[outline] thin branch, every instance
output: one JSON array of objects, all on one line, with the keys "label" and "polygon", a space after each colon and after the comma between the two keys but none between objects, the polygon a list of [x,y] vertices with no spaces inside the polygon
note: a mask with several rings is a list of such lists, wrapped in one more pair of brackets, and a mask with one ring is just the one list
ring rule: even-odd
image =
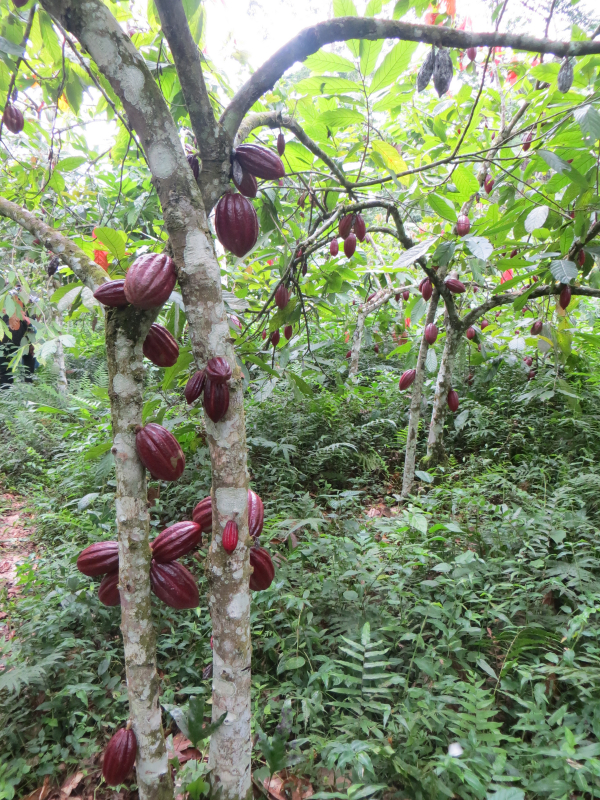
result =
[{"label": "thin branch", "polygon": [[[23,38],[21,42],[21,47],[24,53],[31,31],[36,11],[36,7],[34,4],[30,10]],[[20,56],[17,60],[15,68],[13,72],[7,93],[6,106],[9,103],[20,67],[21,63],[24,62],[24,57]],[[0,139],[2,135],[3,117],[0,120]]]}]

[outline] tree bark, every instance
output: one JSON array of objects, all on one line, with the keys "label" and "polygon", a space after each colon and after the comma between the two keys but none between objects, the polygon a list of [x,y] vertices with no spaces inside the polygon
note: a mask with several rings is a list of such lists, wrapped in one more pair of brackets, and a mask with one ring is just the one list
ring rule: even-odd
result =
[{"label": "tree bark", "polygon": [[57,342],[56,356],[55,361],[57,369],[57,389],[60,395],[68,395],[68,381],[66,371],[64,348],[62,343],[59,339]]},{"label": "tree bark", "polygon": [[356,324],[353,335],[349,370],[349,376],[352,377],[356,376],[358,372],[359,360],[363,334],[367,313],[363,305],[359,309]]},{"label": "tree bark", "polygon": [[452,371],[455,357],[462,335],[462,329],[454,329],[446,319],[446,340],[439,368],[435,390],[432,414],[428,439],[427,454],[425,462],[428,467],[443,462],[446,457],[443,441],[443,429],[447,407],[447,396],[452,384]]}]

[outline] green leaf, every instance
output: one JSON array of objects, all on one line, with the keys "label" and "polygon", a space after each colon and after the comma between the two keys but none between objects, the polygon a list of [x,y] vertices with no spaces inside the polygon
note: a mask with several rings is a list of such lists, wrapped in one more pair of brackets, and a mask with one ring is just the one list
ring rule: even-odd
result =
[{"label": "green leaf", "polygon": [[105,245],[113,257],[117,258],[120,261],[125,258],[127,235],[124,231],[117,230],[107,227],[95,228],[96,239]]},{"label": "green leaf", "polygon": [[432,245],[436,242],[438,237],[432,237],[422,242],[421,242],[401,254],[391,267],[395,270],[398,270],[411,265],[428,252]]},{"label": "green leaf", "polygon": [[364,15],[366,17],[372,17],[377,14],[381,13],[383,5],[382,0],[369,0]]},{"label": "green leaf", "polygon": [[281,671],[286,671],[295,670],[301,668],[306,663],[304,658],[302,656],[298,656],[289,659],[284,662],[284,665]]},{"label": "green leaf", "polygon": [[85,454],[84,459],[86,461],[92,460],[102,455],[112,448],[112,441],[108,441],[90,448]]},{"label": "green leaf", "polygon": [[261,358],[258,356],[250,354],[246,354],[243,358],[247,361],[249,361],[259,367],[263,370],[271,375],[276,378],[281,378],[280,374],[275,370]]},{"label": "green leaf", "polygon": [[305,59],[304,64],[313,72],[319,73],[328,72],[353,72],[356,66],[349,60],[337,54],[326,52],[321,50],[316,53],[309,56]]},{"label": "green leaf", "polygon": [[20,57],[25,54],[25,50],[19,45],[15,44],[1,36],[0,37],[0,51],[13,56]]},{"label": "green leaf", "polygon": [[360,46],[359,50],[360,54],[360,67],[363,77],[368,77],[375,68],[375,67],[384,42],[383,39],[374,40],[362,39],[360,42]]},{"label": "green leaf", "polygon": [[550,264],[550,270],[554,278],[561,283],[568,284],[578,276],[578,267],[574,262],[567,260],[553,260]]},{"label": "green leaf", "polygon": [[495,672],[491,666],[482,657],[477,661],[477,665],[491,677],[497,680],[497,676]]},{"label": "green leaf", "polygon": [[411,42],[401,41],[393,47],[391,51],[387,54],[381,64],[374,73],[369,89],[372,94],[388,86],[393,82],[408,68],[413,54],[417,47],[417,43]]},{"label": "green leaf", "polygon": [[327,111],[321,115],[321,121],[331,129],[337,130],[348,127],[354,124],[365,124],[365,118],[363,114],[355,110],[347,108],[341,108],[334,111]]},{"label": "green leaf", "polygon": [[355,6],[353,0],[333,0],[333,9],[334,17],[354,16],[358,16],[358,14]]},{"label": "green leaf", "polygon": [[[301,94],[320,95],[329,95],[355,93],[363,94],[363,88],[361,84],[344,78],[328,76],[312,76],[297,83],[294,88]],[[322,115],[319,115],[318,122],[322,124]]]},{"label": "green leaf", "polygon": [[573,116],[580,128],[583,135],[586,139],[591,139],[593,143],[600,138],[600,113],[591,105],[581,108],[573,110]]},{"label": "green leaf", "polygon": [[76,281],[76,282],[65,284],[59,287],[52,295],[50,299],[51,303],[56,303],[75,288],[83,287],[84,284],[80,281]]},{"label": "green leaf", "polygon": [[70,172],[75,170],[83,164],[87,163],[87,158],[83,157],[74,156],[70,156],[59,161],[57,165],[56,164],[56,169],[62,172]]},{"label": "green leaf", "polygon": [[453,203],[446,198],[436,194],[432,194],[427,197],[428,203],[436,214],[443,219],[453,222],[457,222],[458,216]]},{"label": "green leaf", "polygon": [[525,220],[524,226],[527,233],[531,233],[535,230],[541,228],[545,223],[549,213],[549,206],[540,206],[533,209],[527,216]]},{"label": "green leaf", "polygon": [[480,188],[479,183],[472,171],[461,165],[452,174],[452,180],[462,194],[469,195],[477,193]]},{"label": "green leaf", "polygon": [[302,377],[295,373],[290,370],[286,372],[287,377],[291,379],[297,386],[302,393],[307,396],[312,396],[313,392],[311,387]]}]

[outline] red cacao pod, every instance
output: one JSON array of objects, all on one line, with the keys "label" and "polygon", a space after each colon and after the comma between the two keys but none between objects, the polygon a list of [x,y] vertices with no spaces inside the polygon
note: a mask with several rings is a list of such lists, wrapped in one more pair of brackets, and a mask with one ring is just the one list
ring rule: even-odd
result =
[{"label": "red cacao pod", "polygon": [[538,335],[542,332],[543,324],[542,320],[536,320],[532,325],[530,331],[533,336]]},{"label": "red cacao pod", "polygon": [[396,293],[394,296],[394,298],[397,303],[399,302],[401,297],[401,293]]},{"label": "red cacao pod", "polygon": [[216,384],[225,384],[232,378],[232,370],[226,358],[222,357],[214,357],[208,361],[205,371],[206,375],[206,379]]},{"label": "red cacao pod", "polygon": [[24,129],[24,118],[22,113],[18,108],[7,102],[3,115],[3,124],[11,133],[18,134]]},{"label": "red cacao pod", "polygon": [[531,367],[533,363],[533,361],[532,357],[528,356],[523,359],[524,363],[528,366]]},{"label": "red cacao pod", "polygon": [[333,256],[337,256],[339,252],[339,244],[337,239],[332,239],[330,243],[330,255]]},{"label": "red cacao pod", "polygon": [[465,285],[460,281],[456,279],[450,278],[445,279],[445,285],[447,289],[451,292],[456,294],[461,293],[465,293],[466,289]]},{"label": "red cacao pod", "polygon": [[351,350],[347,351],[345,358],[348,359],[350,359],[352,354]]},{"label": "red cacao pod", "polygon": [[288,305],[289,299],[289,291],[287,287],[282,283],[277,287],[275,294],[275,302],[279,309],[284,309]]},{"label": "red cacao pod", "polygon": [[490,323],[487,319],[483,319],[481,323],[480,327],[482,331],[487,327],[491,324]]},{"label": "red cacao pod", "polygon": [[267,333],[266,329],[263,329],[261,336],[261,337],[263,341],[267,338]]},{"label": "red cacao pod", "polygon": [[465,214],[461,214],[458,218],[456,225],[457,234],[462,237],[469,233],[471,225],[469,217]]},{"label": "red cacao pod", "polygon": [[264,522],[264,505],[260,497],[252,490],[248,490],[248,522],[250,535],[255,539],[259,537],[262,531]]},{"label": "red cacao pod", "polygon": [[190,405],[200,397],[204,389],[206,375],[204,370],[201,370],[194,373],[188,381],[184,390],[184,394],[187,404]]},{"label": "red cacao pod", "polygon": [[284,134],[280,132],[277,139],[277,149],[279,156],[283,156],[285,149],[286,144]]},{"label": "red cacao pod", "polygon": [[571,300],[571,294],[572,294],[570,286],[567,284],[561,284],[561,291],[559,297],[559,304],[562,309],[566,310]]},{"label": "red cacao pod", "polygon": [[278,329],[273,332],[272,333],[270,337],[271,344],[275,347],[279,344],[280,338],[280,333]]},{"label": "red cacao pod", "polygon": [[476,332],[474,328],[473,327],[469,327],[466,332],[466,335],[467,339],[472,340],[475,338]]},{"label": "red cacao pod", "polygon": [[438,333],[438,327],[433,323],[429,323],[425,328],[425,338],[429,345],[433,345],[437,339]]},{"label": "red cacao pod", "polygon": [[378,344],[375,344],[373,350],[374,348],[374,351],[377,355],[379,352],[379,348]]},{"label": "red cacao pod", "polygon": [[356,237],[354,233],[350,233],[344,241],[344,252],[347,258],[351,258],[355,252],[356,248]]},{"label": "red cacao pod", "polygon": [[156,308],[163,305],[168,299],[175,286],[176,280],[175,266],[173,261],[168,255],[151,253],[140,256],[136,259],[127,272],[125,279],[124,290],[127,300],[133,305],[142,309]]},{"label": "red cacao pod", "polygon": [[95,543],[85,548],[80,554],[77,560],[76,565],[80,572],[89,577],[95,577],[118,570],[119,563],[118,548],[118,543],[115,541],[104,541]]},{"label": "red cacao pod", "polygon": [[250,589],[254,591],[260,591],[268,589],[273,581],[275,572],[272,560],[268,551],[261,547],[257,546],[250,547],[250,564],[253,568],[253,572],[250,578]]},{"label": "red cacao pod", "polygon": [[187,160],[197,182],[199,178],[200,170],[200,164],[197,155],[189,154],[187,156]]},{"label": "red cacao pod", "polygon": [[467,376],[466,381],[466,383],[470,386],[472,385],[474,378],[473,374],[471,373]]},{"label": "red cacao pod", "polygon": [[399,388],[401,391],[405,390],[411,386],[414,381],[416,377],[416,369],[409,369],[404,372],[401,377],[399,383]]},{"label": "red cacao pod", "polygon": [[583,249],[579,251],[578,258],[578,264],[579,266],[583,266],[585,262],[586,255],[584,250]]},{"label": "red cacao pod", "polygon": [[229,387],[226,383],[224,384],[215,383],[207,378],[205,384],[203,402],[206,413],[211,420],[215,423],[219,422],[226,414],[229,407],[230,396]]},{"label": "red cacao pod", "polygon": [[107,307],[124,307],[130,305],[124,293],[124,280],[113,280],[102,284],[94,293],[94,298]]},{"label": "red cacao pod", "polygon": [[150,573],[151,589],[158,598],[167,605],[178,610],[196,608],[199,604],[199,593],[196,580],[189,570],[177,561],[173,561],[163,564],[153,559],[151,563]]},{"label": "red cacao pod", "polygon": [[447,401],[449,409],[453,412],[457,411],[459,407],[459,399],[458,395],[456,391],[451,389],[448,393],[447,397]]},{"label": "red cacao pod", "polygon": [[284,334],[285,338],[289,341],[292,337],[293,333],[293,329],[292,325],[286,325],[284,328]]},{"label": "red cacao pod", "polygon": [[258,220],[254,206],[241,194],[228,192],[222,196],[217,204],[215,212],[215,228],[218,239],[225,249],[230,251],[239,258],[245,256],[254,246],[258,240],[259,226]]},{"label": "red cacao pod", "polygon": [[258,188],[256,178],[248,172],[242,169],[242,177],[239,182],[237,181],[234,173],[233,181],[236,187],[241,194],[248,198],[254,198],[257,196]]},{"label": "red cacao pod", "polygon": [[226,552],[230,554],[234,552],[237,546],[239,538],[238,527],[236,522],[230,519],[226,524],[222,536],[222,545]]},{"label": "red cacao pod", "polygon": [[355,218],[354,227],[354,231],[359,241],[363,242],[366,236],[366,224],[363,218],[360,214],[357,214]]},{"label": "red cacao pod", "polygon": [[510,258],[513,258],[517,256],[518,255],[518,251],[517,249],[513,249],[510,254]]},{"label": "red cacao pod", "polygon": [[471,62],[475,60],[476,58],[477,52],[475,47],[468,47],[466,51],[467,56]]},{"label": "red cacao pod", "polygon": [[427,302],[431,298],[433,289],[432,284],[429,278],[427,278],[422,281],[420,286],[421,292],[423,299]]},{"label": "red cacao pod", "polygon": [[155,479],[167,481],[176,481],[182,474],[185,467],[185,459],[182,449],[172,433],[156,423],[149,423],[145,426],[140,428],[136,434],[136,446],[139,457],[142,463]]},{"label": "red cacao pod", "polygon": [[111,607],[120,605],[120,596],[118,586],[118,570],[105,575],[100,584],[98,591],[99,600],[105,605]]},{"label": "red cacao pod", "polygon": [[354,214],[348,214],[340,219],[338,229],[340,238],[345,240],[351,232],[354,221]]},{"label": "red cacao pod", "polygon": [[534,379],[536,375],[536,371],[534,370],[530,370],[530,371],[528,374],[528,380],[530,381]]},{"label": "red cacao pod", "polygon": [[258,178],[275,180],[284,177],[285,173],[285,169],[280,157],[266,148],[256,144],[251,143],[240,145],[235,151],[235,156],[242,168]]},{"label": "red cacao pod", "polygon": [[178,359],[179,355],[179,345],[175,339],[168,330],[158,323],[153,323],[144,341],[142,350],[145,357],[157,366],[162,368],[174,366]]},{"label": "red cacao pod", "polygon": [[527,135],[523,143],[523,151],[526,152],[530,149],[531,143],[534,137],[534,133],[532,129]]},{"label": "red cacao pod", "polygon": [[105,749],[103,759],[102,772],[104,779],[109,786],[116,786],[124,782],[134,766],[137,752],[137,744],[134,732],[130,729],[122,728],[113,735]]},{"label": "red cacao pod", "polygon": [[193,521],[200,525],[202,533],[211,531],[212,525],[212,499],[210,495],[198,503],[194,508],[192,516]]},{"label": "red cacao pod", "polygon": [[158,563],[167,563],[187,554],[200,544],[202,539],[202,531],[199,524],[192,521],[184,521],[175,524],[163,530],[150,545],[152,556]]},{"label": "red cacao pod", "polygon": [[485,179],[484,188],[487,194],[491,194],[495,181],[495,180],[489,176]]},{"label": "red cacao pod", "polygon": [[404,300],[404,301],[408,301],[410,296],[410,291],[408,290],[406,290],[402,292],[402,296]]}]

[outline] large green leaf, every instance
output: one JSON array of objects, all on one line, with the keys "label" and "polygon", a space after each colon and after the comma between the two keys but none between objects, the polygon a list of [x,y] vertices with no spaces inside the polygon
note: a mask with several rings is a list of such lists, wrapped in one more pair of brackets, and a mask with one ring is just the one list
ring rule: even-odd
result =
[{"label": "large green leaf", "polygon": [[304,64],[313,72],[319,73],[328,72],[353,72],[356,66],[349,60],[335,53],[331,53],[321,50],[316,53],[309,56],[305,59]]},{"label": "large green leaf", "polygon": [[436,194],[430,194],[427,198],[428,203],[436,214],[444,219],[452,222],[456,222],[458,217],[453,203],[446,198]]},{"label": "large green leaf", "polygon": [[348,127],[354,124],[362,124],[366,121],[364,115],[354,109],[344,108],[340,108],[335,111],[329,111],[324,113],[321,117],[322,122],[330,129],[339,129]]},{"label": "large green leaf", "polygon": [[401,41],[394,46],[374,73],[369,89],[371,93],[379,91],[394,82],[408,67],[418,43]]},{"label": "large green leaf", "polygon": [[384,42],[384,39],[374,40],[369,40],[365,39],[360,41],[360,67],[363,77],[369,76],[375,67]]},{"label": "large green leaf", "polygon": [[101,227],[94,230],[97,239],[105,245],[113,257],[117,258],[120,261],[125,258],[127,236],[124,231],[120,231],[107,227]]}]

